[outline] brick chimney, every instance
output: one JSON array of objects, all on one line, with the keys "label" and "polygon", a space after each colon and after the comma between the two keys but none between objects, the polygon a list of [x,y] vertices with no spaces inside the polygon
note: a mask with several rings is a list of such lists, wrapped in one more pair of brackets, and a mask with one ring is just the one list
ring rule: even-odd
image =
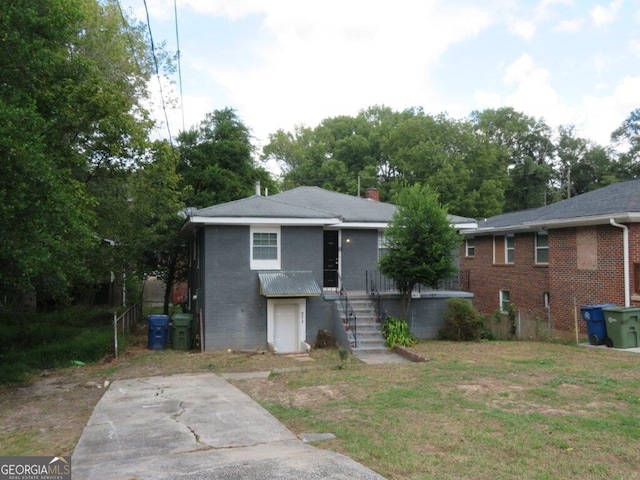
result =
[{"label": "brick chimney", "polygon": [[379,192],[378,188],[372,187],[365,189],[365,198],[375,201],[379,201]]}]

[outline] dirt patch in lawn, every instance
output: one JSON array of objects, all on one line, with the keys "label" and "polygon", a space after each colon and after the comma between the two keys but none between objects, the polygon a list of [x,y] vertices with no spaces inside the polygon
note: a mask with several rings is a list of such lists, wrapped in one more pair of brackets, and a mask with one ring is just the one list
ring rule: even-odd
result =
[{"label": "dirt patch in lawn", "polygon": [[249,381],[243,381],[235,383],[252,398],[258,398],[264,402],[276,403],[290,407],[303,408],[317,408],[331,401],[345,399],[344,391],[349,385],[339,383],[332,385],[327,385],[307,386],[295,388],[288,387],[286,383],[269,379],[252,379]]}]

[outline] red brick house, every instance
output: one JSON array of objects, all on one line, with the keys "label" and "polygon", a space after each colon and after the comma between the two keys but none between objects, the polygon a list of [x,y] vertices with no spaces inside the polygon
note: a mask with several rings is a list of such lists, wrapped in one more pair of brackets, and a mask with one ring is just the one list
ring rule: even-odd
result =
[{"label": "red brick house", "polygon": [[[465,236],[460,255],[460,271],[464,289],[474,293],[474,305],[480,312],[490,314],[505,308],[510,302],[531,317],[536,316],[549,321],[555,330],[568,331],[574,329],[574,311],[584,305],[611,303],[624,306],[640,306],[640,179],[615,184],[556,203],[535,209],[508,213],[479,221],[477,229],[464,231]],[[579,319],[579,328],[585,332],[585,322]]]}]

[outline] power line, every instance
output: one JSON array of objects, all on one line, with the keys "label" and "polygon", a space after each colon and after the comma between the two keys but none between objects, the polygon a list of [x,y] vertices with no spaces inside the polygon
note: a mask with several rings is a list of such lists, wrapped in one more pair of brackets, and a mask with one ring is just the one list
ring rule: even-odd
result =
[{"label": "power line", "polygon": [[161,82],[161,78],[159,70],[158,61],[155,50],[155,46],[153,38],[147,1],[143,0],[146,16],[146,21],[148,29],[150,40],[151,51],[154,62],[156,76],[158,80],[160,97],[165,119],[167,129],[169,138],[169,142],[172,152],[174,147],[173,144],[168,115]]},{"label": "power line", "polygon": [[181,70],[181,54],[179,38],[178,19],[177,8],[177,4],[176,0],[174,0],[174,10],[175,28],[177,51],[177,61],[179,84],[180,102],[181,106],[182,122],[182,130],[185,131],[185,120],[184,109],[183,92],[183,88]]}]

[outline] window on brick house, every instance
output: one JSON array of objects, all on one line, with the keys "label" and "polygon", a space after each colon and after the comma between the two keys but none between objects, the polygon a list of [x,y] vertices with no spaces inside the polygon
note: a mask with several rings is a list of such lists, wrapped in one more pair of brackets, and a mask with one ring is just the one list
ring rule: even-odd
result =
[{"label": "window on brick house", "polygon": [[640,263],[634,263],[633,267],[634,271],[633,270],[634,278],[634,293],[639,294],[640,296]]},{"label": "window on brick house", "polygon": [[543,300],[545,310],[550,308],[550,293],[548,292],[544,292],[543,295]]},{"label": "window on brick house", "polygon": [[535,264],[548,264],[548,253],[549,249],[548,238],[548,232],[541,231],[536,233],[535,238]]},{"label": "window on brick house", "polygon": [[466,257],[474,257],[475,255],[475,239],[472,237],[467,237],[465,241],[465,253]]},{"label": "window on brick house", "polygon": [[510,292],[507,290],[500,290],[500,309],[501,313],[508,313],[508,308],[510,304]]},{"label": "window on brick house", "polygon": [[515,241],[515,237],[513,233],[494,237],[494,264],[510,264],[514,263]]}]

